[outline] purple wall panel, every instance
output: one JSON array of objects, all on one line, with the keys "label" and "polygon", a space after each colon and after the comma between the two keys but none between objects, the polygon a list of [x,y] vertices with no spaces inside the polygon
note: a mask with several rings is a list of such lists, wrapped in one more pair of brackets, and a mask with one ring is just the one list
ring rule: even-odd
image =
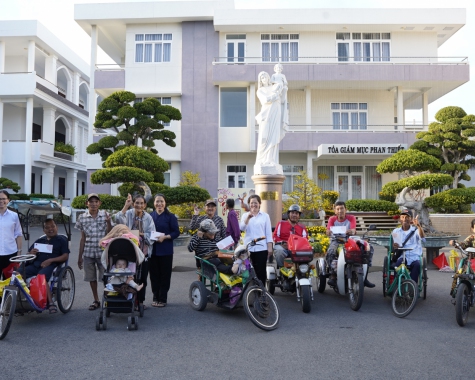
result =
[{"label": "purple wall panel", "polygon": [[87,173],[87,178],[86,193],[88,194],[92,193],[103,194],[111,194],[111,184],[106,184],[98,185],[92,184],[90,180],[91,174],[95,172],[97,170],[88,170]]},{"label": "purple wall panel", "polygon": [[213,58],[219,54],[219,37],[210,21],[201,22],[184,22],[182,44],[183,53],[182,76],[182,116],[181,127],[182,131],[181,152],[182,161],[181,166],[182,171],[190,170],[201,173],[201,185],[209,191],[212,196],[216,195],[218,184],[219,161],[218,144],[218,132],[219,124],[218,115],[219,94],[218,87],[212,84],[213,68],[211,64]]}]

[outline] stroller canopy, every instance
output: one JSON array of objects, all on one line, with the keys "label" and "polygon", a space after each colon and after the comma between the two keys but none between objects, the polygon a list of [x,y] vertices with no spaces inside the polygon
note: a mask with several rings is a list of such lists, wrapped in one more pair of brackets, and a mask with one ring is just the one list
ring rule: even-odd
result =
[{"label": "stroller canopy", "polygon": [[133,241],[128,238],[122,237],[116,237],[111,240],[104,250],[101,257],[101,261],[104,268],[108,269],[109,258],[114,258],[114,263],[118,258],[125,259],[129,262],[133,262],[138,265],[144,261],[144,255],[140,249]]}]

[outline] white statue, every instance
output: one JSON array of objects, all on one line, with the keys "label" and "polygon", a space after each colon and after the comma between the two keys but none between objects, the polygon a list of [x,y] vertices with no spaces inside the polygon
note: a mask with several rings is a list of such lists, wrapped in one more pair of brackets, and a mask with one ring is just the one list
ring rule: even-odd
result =
[{"label": "white statue", "polygon": [[278,63],[274,67],[274,73],[271,77],[271,84],[275,84],[279,83],[282,84],[282,89],[280,97],[281,99],[281,119],[282,127],[284,130],[284,135],[288,128],[289,121],[287,101],[288,84],[286,78],[285,74],[282,74],[283,68],[282,64]]},{"label": "white statue", "polygon": [[272,85],[270,75],[266,72],[260,72],[258,76],[258,89],[256,94],[261,104],[261,111],[256,115],[256,119],[259,125],[258,141],[256,159],[256,163],[254,167],[254,174],[283,174],[282,166],[279,163],[279,142],[283,139],[285,132],[282,114],[282,102],[281,97],[284,86],[285,76],[279,73],[280,77],[276,79],[276,83]]}]

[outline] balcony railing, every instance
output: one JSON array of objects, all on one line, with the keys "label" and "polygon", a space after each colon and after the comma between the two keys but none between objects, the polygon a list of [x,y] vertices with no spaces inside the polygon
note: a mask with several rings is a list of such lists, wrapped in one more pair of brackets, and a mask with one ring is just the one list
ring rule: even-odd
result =
[{"label": "balcony railing", "polygon": [[[354,126],[341,126],[335,129],[333,125],[289,125],[287,131],[289,133],[306,133],[310,132],[327,133],[384,133],[397,132],[395,133],[410,132],[417,133],[428,129],[428,125],[418,124],[412,124],[398,125],[392,124],[388,125],[376,124],[378,125]],[[259,127],[257,123],[254,130],[258,131]]]},{"label": "balcony railing", "polygon": [[74,160],[74,156],[71,155],[66,153],[55,151],[54,152],[54,157],[70,161],[72,161]]},{"label": "balcony railing", "polygon": [[326,64],[361,65],[372,65],[376,64],[393,65],[407,64],[416,65],[420,64],[441,65],[468,65],[468,57],[393,57],[387,58],[379,57],[340,57],[336,56],[330,57],[298,57],[297,60],[290,60],[290,58],[274,57],[215,57],[212,65],[221,64],[265,64],[274,65],[278,62],[284,65],[313,64]]},{"label": "balcony railing", "polygon": [[124,69],[125,68],[125,64],[97,64],[96,63],[95,68],[97,71],[119,71]]}]

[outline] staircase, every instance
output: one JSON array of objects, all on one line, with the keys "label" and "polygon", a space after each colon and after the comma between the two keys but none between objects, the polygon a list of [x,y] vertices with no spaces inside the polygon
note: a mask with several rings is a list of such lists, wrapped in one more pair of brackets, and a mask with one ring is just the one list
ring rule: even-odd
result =
[{"label": "staircase", "polygon": [[352,212],[348,213],[356,217],[357,227],[356,226],[357,232],[361,233],[366,231],[372,223],[376,226],[376,230],[392,230],[399,225],[399,220],[394,220],[392,216],[389,216],[385,213],[372,213]]}]

